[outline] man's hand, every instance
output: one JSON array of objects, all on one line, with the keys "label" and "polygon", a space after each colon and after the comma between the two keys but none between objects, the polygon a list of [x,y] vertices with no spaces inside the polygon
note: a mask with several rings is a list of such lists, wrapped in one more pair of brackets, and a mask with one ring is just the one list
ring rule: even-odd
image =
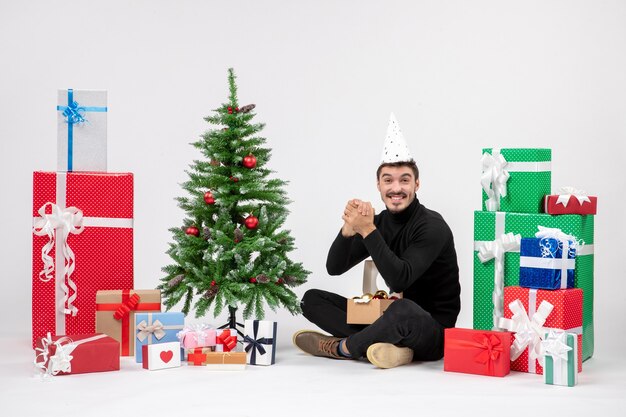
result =
[{"label": "man's hand", "polygon": [[348,212],[350,210],[357,208],[361,201],[357,199],[353,199],[348,201],[344,210],[344,216],[341,217],[344,219],[344,223],[341,230],[342,236],[348,238],[354,236],[356,232],[351,225],[350,225],[345,221],[345,216]]},{"label": "man's hand", "polygon": [[356,233],[361,235],[364,238],[376,229],[373,222],[374,216],[374,210],[370,202],[366,202],[356,199],[354,199],[349,201],[344,210],[344,214],[342,218],[344,221],[344,226],[342,229],[342,234],[346,237],[350,237],[344,234],[344,229],[347,233],[352,232],[351,237]]}]

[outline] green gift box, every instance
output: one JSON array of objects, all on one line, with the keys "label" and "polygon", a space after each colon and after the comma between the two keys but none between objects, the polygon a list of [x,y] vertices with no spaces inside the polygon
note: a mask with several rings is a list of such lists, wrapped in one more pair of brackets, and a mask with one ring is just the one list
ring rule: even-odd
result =
[{"label": "green gift box", "polygon": [[[572,235],[584,243],[578,250],[575,269],[575,288],[583,289],[583,361],[593,356],[594,340],[593,311],[594,215],[560,215],[474,211],[474,277],[473,310],[473,327],[477,329],[490,330],[495,327],[493,318],[494,306],[494,294],[496,270],[496,260],[492,259],[483,263],[479,257],[480,248],[506,233],[519,234],[523,237],[534,237],[540,226],[561,229],[564,233]],[[519,286],[520,253],[518,249],[509,251],[503,254],[503,286]],[[503,301],[497,294],[496,301],[501,305]]]},{"label": "green gift box", "polygon": [[483,188],[483,211],[497,211],[523,213],[542,213],[542,201],[545,196],[551,194],[551,149],[531,148],[527,149],[509,148],[483,148],[481,184]]}]

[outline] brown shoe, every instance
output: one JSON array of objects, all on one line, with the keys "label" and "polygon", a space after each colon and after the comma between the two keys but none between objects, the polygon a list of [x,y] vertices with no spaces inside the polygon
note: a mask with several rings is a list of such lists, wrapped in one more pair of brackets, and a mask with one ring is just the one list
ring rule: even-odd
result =
[{"label": "brown shoe", "polygon": [[300,330],[294,334],[292,340],[295,346],[304,352],[312,355],[337,359],[349,359],[338,354],[338,348],[341,338],[329,336],[315,331],[307,330]]},{"label": "brown shoe", "polygon": [[379,368],[387,369],[407,364],[411,362],[413,358],[413,350],[406,347],[399,347],[389,343],[376,343],[369,346],[367,353],[367,358],[371,363]]}]

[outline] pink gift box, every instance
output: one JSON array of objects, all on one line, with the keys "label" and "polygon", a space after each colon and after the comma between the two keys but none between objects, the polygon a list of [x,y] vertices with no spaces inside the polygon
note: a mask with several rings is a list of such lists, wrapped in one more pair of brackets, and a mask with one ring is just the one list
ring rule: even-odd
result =
[{"label": "pink gift box", "polygon": [[201,325],[199,326],[187,326],[180,332],[177,335],[180,341],[181,346],[186,349],[194,349],[200,347],[211,347],[216,345],[216,330],[205,325]]}]

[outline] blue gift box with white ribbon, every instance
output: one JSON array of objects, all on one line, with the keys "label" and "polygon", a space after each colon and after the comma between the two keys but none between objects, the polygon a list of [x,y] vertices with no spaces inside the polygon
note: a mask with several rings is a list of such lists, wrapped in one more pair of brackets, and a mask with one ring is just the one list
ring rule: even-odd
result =
[{"label": "blue gift box with white ribbon", "polygon": [[107,172],[107,91],[65,89],[67,90],[58,90],[57,107],[57,171],[65,172],[80,171]]},{"label": "blue gift box with white ribbon", "polygon": [[576,248],[574,241],[566,241],[553,238],[522,238],[520,248],[520,273],[519,286],[527,288],[554,290],[559,289],[574,288]]},{"label": "blue gift box with white ribbon", "polygon": [[142,363],[142,346],[170,342],[179,342],[177,335],[184,327],[184,314],[180,312],[162,312],[158,313],[135,313],[135,358],[137,363]]},{"label": "blue gift box with white ribbon", "polygon": [[276,338],[277,326],[277,322],[273,321],[250,320],[246,320],[244,328],[244,349],[247,354],[247,363],[251,365],[271,365],[275,363]]}]

